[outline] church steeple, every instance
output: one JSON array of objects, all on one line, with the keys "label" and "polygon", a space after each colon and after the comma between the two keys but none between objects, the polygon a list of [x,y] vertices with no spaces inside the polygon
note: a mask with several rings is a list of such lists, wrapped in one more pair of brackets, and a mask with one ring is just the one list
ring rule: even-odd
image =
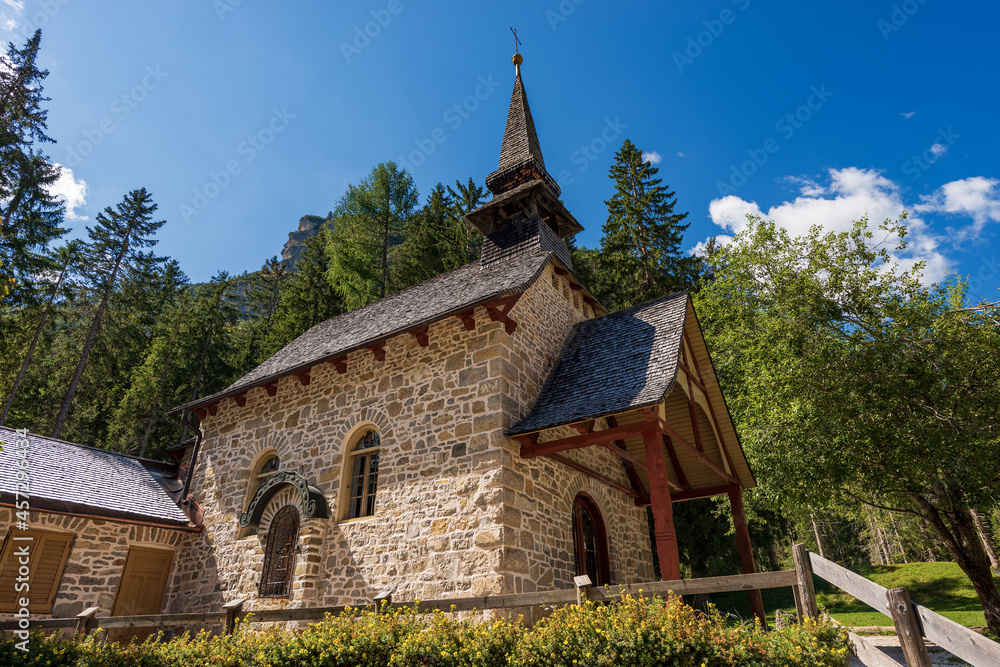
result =
[{"label": "church steeple", "polygon": [[507,122],[502,144],[498,170],[486,177],[486,185],[495,194],[501,194],[529,180],[537,178],[544,180],[559,194],[560,190],[558,186],[546,170],[539,142],[521,76],[520,67],[524,57],[516,53],[513,59],[516,69],[515,83],[508,112]]},{"label": "church steeple", "polygon": [[545,168],[540,145],[521,76],[522,56],[517,52],[513,58],[516,70],[514,84],[501,151],[498,169],[486,177],[485,183],[493,194],[492,200],[467,215],[466,219],[485,236],[482,257],[483,265],[501,261],[520,252],[529,246],[541,246],[557,254],[562,262],[570,269],[569,254],[562,239],[582,231],[582,227],[559,200],[561,189]]}]

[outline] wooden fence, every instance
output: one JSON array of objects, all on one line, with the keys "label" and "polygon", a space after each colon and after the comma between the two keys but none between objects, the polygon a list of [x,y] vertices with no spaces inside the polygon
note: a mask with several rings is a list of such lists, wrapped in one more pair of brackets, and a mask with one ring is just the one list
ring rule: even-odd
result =
[{"label": "wooden fence", "polygon": [[[601,588],[592,587],[587,577],[577,577],[577,588],[519,594],[413,601],[392,601],[387,592],[372,600],[372,609],[411,607],[423,611],[441,610],[451,612],[498,610],[581,603],[585,598],[597,602],[609,601],[625,595],[639,596],[692,595],[789,587],[793,589],[798,618],[818,618],[818,612],[813,576],[818,576],[893,619],[908,667],[931,667],[931,661],[923,639],[930,640],[976,667],[995,667],[1000,664],[1000,645],[912,601],[906,588],[887,589],[808,550],[800,544],[794,547],[795,569],[742,575],[641,583]],[[350,609],[360,611],[358,605],[243,611],[243,599],[226,603],[218,612],[96,618],[98,607],[89,608],[74,618],[32,620],[29,627],[40,629],[70,628],[77,632],[103,630],[188,628],[210,626],[231,634],[237,621],[252,616],[253,623],[268,623],[322,620],[326,614],[338,614]],[[870,667],[900,667],[897,663],[859,635],[849,633],[857,655]],[[0,630],[18,629],[18,621],[0,622]]]}]

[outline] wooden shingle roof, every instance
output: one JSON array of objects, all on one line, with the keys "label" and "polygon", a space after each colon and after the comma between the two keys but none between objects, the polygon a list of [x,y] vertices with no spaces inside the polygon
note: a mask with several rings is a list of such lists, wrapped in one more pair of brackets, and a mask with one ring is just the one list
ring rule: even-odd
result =
[{"label": "wooden shingle roof", "polygon": [[316,325],[301,335],[259,366],[222,391],[174,408],[170,414],[211,404],[224,398],[237,395],[253,387],[265,385],[281,377],[288,376],[354,351],[503,297],[522,292],[534,282],[552,257],[552,252],[536,249],[500,263],[484,266],[477,261]]},{"label": "wooden shingle roof", "polygon": [[27,437],[27,457],[20,457],[18,445],[21,435],[13,429],[0,426],[0,503],[13,504],[18,485],[19,462],[28,461],[29,502],[32,509],[81,513],[135,521],[145,521],[180,527],[190,526],[189,519],[174,500],[179,494],[180,481],[176,479],[174,465],[125,455],[29,433]]},{"label": "wooden shingle roof", "polygon": [[689,297],[688,292],[680,292],[615,313],[582,322],[576,325],[531,411],[506,432],[510,436],[524,434],[658,404],[672,389],[676,379]]}]

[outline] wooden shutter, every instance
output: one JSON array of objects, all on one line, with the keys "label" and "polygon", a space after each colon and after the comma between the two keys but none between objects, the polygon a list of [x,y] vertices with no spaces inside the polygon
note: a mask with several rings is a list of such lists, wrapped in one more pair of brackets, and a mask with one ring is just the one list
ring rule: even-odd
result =
[{"label": "wooden shutter", "polygon": [[[30,600],[29,611],[33,613],[48,613],[53,605],[66,561],[74,538],[74,534],[32,530],[25,531],[10,529],[0,559],[2,566],[0,573],[0,612],[13,612],[18,610],[17,600],[25,596]],[[20,592],[15,590],[20,564],[17,552],[22,545],[29,545],[29,573],[28,578],[29,590]],[[30,540],[12,539],[30,536]]]}]

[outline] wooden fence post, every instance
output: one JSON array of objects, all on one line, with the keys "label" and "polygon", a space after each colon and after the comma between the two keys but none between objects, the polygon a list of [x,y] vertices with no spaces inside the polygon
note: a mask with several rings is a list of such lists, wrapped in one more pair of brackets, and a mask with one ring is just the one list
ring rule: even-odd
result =
[{"label": "wooden fence post", "polygon": [[372,604],[375,615],[383,612],[385,607],[392,603],[392,592],[387,590],[380,593],[373,598]]},{"label": "wooden fence post", "polygon": [[908,591],[905,587],[889,589],[886,593],[890,613],[893,619],[899,641],[908,667],[931,667],[932,663],[924,641],[921,627]]},{"label": "wooden fence post", "polygon": [[574,577],[574,582],[576,587],[577,599],[577,605],[582,606],[584,599],[588,597],[588,593],[587,589],[593,584],[588,574]]},{"label": "wooden fence post", "polygon": [[813,572],[808,551],[803,543],[793,545],[793,553],[800,597],[804,616],[815,619],[819,616],[813,579]]},{"label": "wooden fence post", "polygon": [[236,616],[242,611],[242,607],[245,601],[244,599],[238,599],[229,602],[223,605],[223,611],[225,615],[225,629],[224,631],[226,635],[231,635],[235,628],[235,624]]},{"label": "wooden fence post", "polygon": [[90,620],[95,617],[100,608],[97,607],[90,607],[79,613],[76,617],[77,622],[75,634],[88,634],[87,626]]}]

